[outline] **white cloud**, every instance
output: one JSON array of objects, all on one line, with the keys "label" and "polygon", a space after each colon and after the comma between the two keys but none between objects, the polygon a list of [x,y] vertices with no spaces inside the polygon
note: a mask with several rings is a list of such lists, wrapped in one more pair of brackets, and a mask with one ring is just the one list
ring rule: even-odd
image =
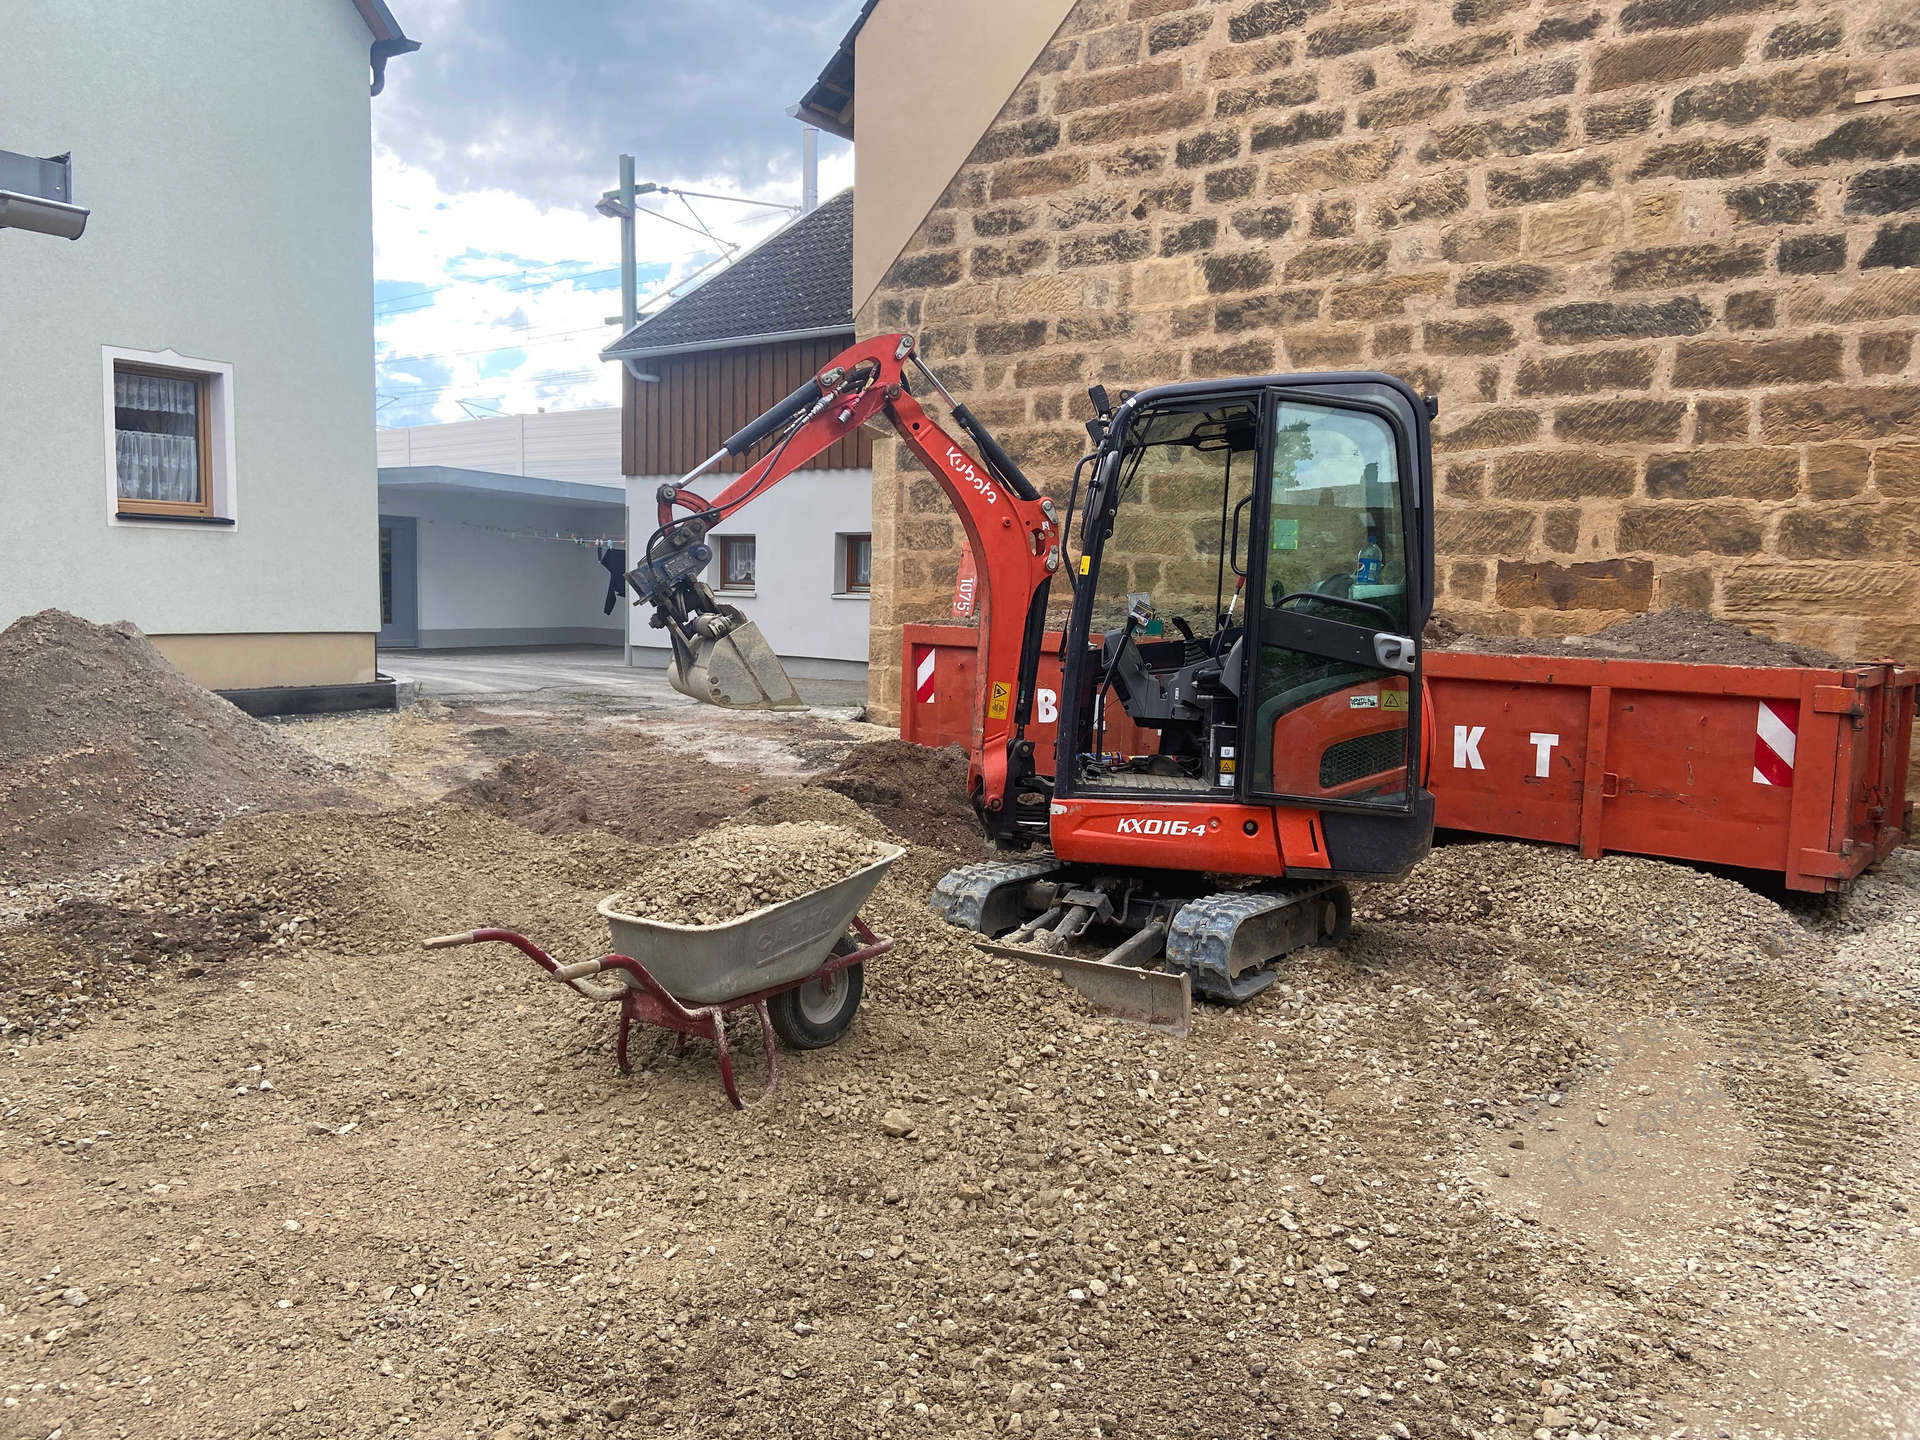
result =
[{"label": "white cloud", "polygon": [[[605,318],[617,314],[619,224],[592,211],[598,193],[582,195],[578,207],[547,206],[505,189],[442,190],[431,172],[377,145],[373,164],[378,423],[384,425],[456,420],[493,410],[512,413],[618,404],[618,369],[599,360],[598,351],[620,333]],[[637,228],[642,307],[712,260],[719,249],[703,235],[644,217]],[[744,249],[785,221],[783,212],[705,200],[692,202],[700,219],[726,241]],[[852,181],[852,151],[840,149],[822,158],[821,195],[829,196]],[[666,183],[717,194],[740,195],[739,186],[725,179],[675,178]],[[798,177],[794,174],[751,197],[798,202]],[[651,205],[678,220],[692,221],[682,201],[655,199]]]}]

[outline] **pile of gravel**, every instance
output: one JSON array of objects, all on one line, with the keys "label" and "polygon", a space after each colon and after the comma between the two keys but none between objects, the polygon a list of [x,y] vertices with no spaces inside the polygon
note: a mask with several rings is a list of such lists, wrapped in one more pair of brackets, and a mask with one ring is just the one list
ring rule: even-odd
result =
[{"label": "pile of gravel", "polygon": [[678,924],[717,925],[834,884],[882,857],[887,852],[877,841],[835,825],[797,821],[763,826],[746,824],[724,826],[657,853],[613,901],[614,908],[633,916]]},{"label": "pile of gravel", "polygon": [[1484,636],[1460,632],[1454,623],[1439,616],[1430,622],[1426,635],[1428,647],[1491,654],[1564,655],[1594,658],[1617,658],[1769,668],[1834,668],[1847,663],[1826,651],[1767,637],[1704,612],[1679,607],[1637,615],[1591,634],[1556,637]]},{"label": "pile of gravel", "polygon": [[65,877],[155,858],[239,812],[315,804],[329,775],[322,763],[225,700],[187,680],[131,623],[98,626],[62,611],[47,610],[20,619],[0,633],[0,886]]}]

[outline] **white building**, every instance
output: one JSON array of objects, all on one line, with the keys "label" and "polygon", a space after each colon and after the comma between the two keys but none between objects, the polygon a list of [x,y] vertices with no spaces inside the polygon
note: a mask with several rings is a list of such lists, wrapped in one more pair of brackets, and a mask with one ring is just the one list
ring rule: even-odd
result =
[{"label": "white building", "polygon": [[[602,354],[623,364],[623,467],[627,477],[628,534],[636,553],[657,526],[657,491],[719,449],[723,440],[783,398],[851,343],[852,191],[846,191],[796,220],[693,291],[644,320]],[[716,556],[707,580],[718,595],[753,618],[793,675],[863,674],[868,656],[872,494],[870,440],[864,432],[845,439],[737,512],[710,537]],[[647,609],[629,607],[629,663],[664,666],[669,652]],[[709,500],[718,495],[758,455],[716,467],[689,487]]]},{"label": "white building", "polygon": [[178,0],[160,9],[0,0],[0,148],[16,158],[71,155],[71,199],[90,213],[78,240],[32,231],[32,198],[0,206],[0,622],[53,606],[95,621],[133,620],[195,681],[221,689],[354,689],[374,681],[378,596],[375,565],[369,73],[411,47],[382,0]]},{"label": "white building", "polygon": [[[622,569],[627,499],[620,467],[620,411],[606,408],[503,417],[379,431],[379,583],[382,647],[429,649],[580,644],[621,646],[625,638],[625,596],[609,596],[609,583]],[[607,551],[619,551],[610,568],[600,560]]]}]

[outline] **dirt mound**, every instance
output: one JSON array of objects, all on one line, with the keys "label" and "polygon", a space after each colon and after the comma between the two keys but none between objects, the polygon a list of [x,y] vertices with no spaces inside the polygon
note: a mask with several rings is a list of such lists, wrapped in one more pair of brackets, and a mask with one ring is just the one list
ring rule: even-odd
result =
[{"label": "dirt mound", "polygon": [[60,877],[147,859],[239,812],[318,804],[329,777],[325,767],[266,726],[184,676],[130,623],[97,626],[61,611],[49,610],[20,619],[0,633],[0,886]]},{"label": "dirt mound", "polygon": [[1490,654],[1559,655],[1700,663],[1765,668],[1832,668],[1846,663],[1826,651],[1766,637],[1701,611],[1675,608],[1640,614],[1588,635],[1560,637],[1487,637],[1462,632],[1450,621],[1440,618],[1429,622],[1426,641],[1430,647]]},{"label": "dirt mound", "polygon": [[451,802],[471,806],[546,835],[597,829],[650,845],[695,834],[745,807],[759,788],[758,783],[729,782],[717,767],[690,763],[686,757],[640,737],[629,737],[618,752],[594,755],[584,767],[543,750],[506,758],[492,772],[459,786],[444,797]]},{"label": "dirt mound", "polygon": [[958,746],[935,749],[900,740],[880,740],[860,746],[808,783],[841,793],[876,815],[892,832],[914,843],[950,851],[971,852],[988,848],[967,796],[967,754]]},{"label": "dirt mound", "polygon": [[716,925],[836,883],[881,857],[883,850],[876,842],[853,832],[817,823],[787,823],[771,825],[731,824],[663,852],[630,881],[613,903],[626,914],[678,924]]}]

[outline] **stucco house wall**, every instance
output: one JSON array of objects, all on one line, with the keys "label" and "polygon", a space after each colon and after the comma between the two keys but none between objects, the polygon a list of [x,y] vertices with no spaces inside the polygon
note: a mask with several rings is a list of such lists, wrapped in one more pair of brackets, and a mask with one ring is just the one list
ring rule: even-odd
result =
[{"label": "stucco house wall", "polygon": [[[367,23],[348,0],[261,6],[246,0],[181,0],[137,23],[112,0],[0,0],[0,32],[12,57],[0,95],[0,147],[34,155],[72,151],[75,199],[93,211],[84,235],[74,242],[8,229],[0,237],[0,621],[52,605],[97,621],[134,620],[198,679],[227,687],[356,682],[373,678],[377,606],[371,332],[371,217]],[[231,526],[114,520],[109,347],[230,366]]]},{"label": "stucco house wall", "polygon": [[[1547,634],[1592,630],[1634,611],[1683,603],[1851,655],[1920,658],[1920,386],[1913,355],[1920,277],[1920,104],[1856,97],[1920,80],[1920,33],[1895,6],[1763,0],[1462,0],[1449,4],[1076,0],[856,315],[861,333],[915,329],[929,358],[1044,490],[1059,495],[1084,444],[1085,388],[1293,370],[1383,368],[1438,396],[1440,609],[1476,629]],[[898,716],[899,625],[946,615],[960,537],[943,500],[885,441],[875,446],[873,706],[878,717]],[[888,72],[908,58],[862,43],[860,73]],[[885,210],[891,196],[864,170],[856,182],[862,203]]]}]

